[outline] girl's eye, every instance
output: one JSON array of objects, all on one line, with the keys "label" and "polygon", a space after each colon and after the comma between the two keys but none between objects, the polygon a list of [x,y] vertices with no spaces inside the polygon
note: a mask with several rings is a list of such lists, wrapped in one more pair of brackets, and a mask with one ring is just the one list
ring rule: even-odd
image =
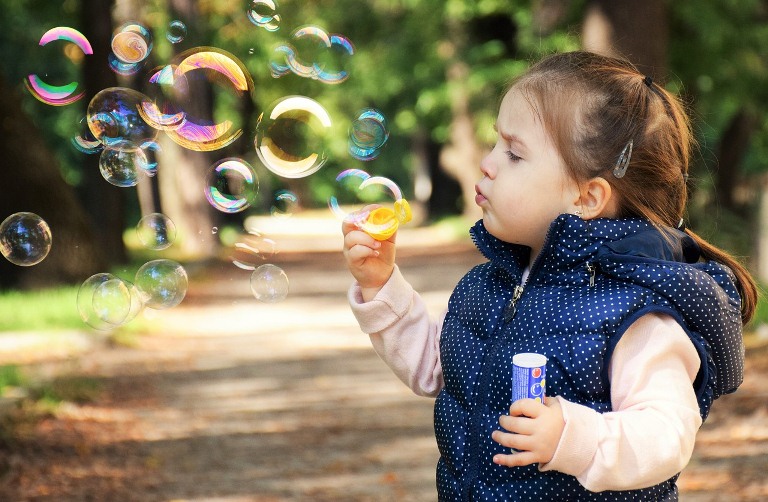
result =
[{"label": "girl's eye", "polygon": [[522,160],[523,159],[510,151],[507,151],[505,152],[507,156],[512,162],[516,162],[520,160]]}]

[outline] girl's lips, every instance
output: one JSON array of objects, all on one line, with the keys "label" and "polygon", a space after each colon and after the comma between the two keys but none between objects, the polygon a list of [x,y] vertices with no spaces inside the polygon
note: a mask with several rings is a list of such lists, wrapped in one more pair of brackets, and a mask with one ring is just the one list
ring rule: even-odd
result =
[{"label": "girl's lips", "polygon": [[475,201],[477,205],[480,205],[484,203],[487,199],[481,192],[478,186],[475,187],[476,191],[476,194]]}]

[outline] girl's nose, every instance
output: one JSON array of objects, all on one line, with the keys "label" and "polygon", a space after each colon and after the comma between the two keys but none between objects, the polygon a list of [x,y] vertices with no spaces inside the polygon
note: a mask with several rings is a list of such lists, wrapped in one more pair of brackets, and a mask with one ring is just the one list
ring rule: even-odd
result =
[{"label": "girl's nose", "polygon": [[482,159],[480,165],[480,169],[481,173],[487,177],[492,179],[495,171],[491,158],[491,154],[489,153]]}]

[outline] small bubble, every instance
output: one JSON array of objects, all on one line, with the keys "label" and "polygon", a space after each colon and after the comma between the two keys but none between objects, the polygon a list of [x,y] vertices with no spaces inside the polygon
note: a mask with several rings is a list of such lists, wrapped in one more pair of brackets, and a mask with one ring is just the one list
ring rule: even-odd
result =
[{"label": "small bubble", "polygon": [[286,273],[278,266],[271,264],[264,264],[255,269],[250,278],[250,286],[255,298],[260,301],[270,303],[278,302],[283,300],[287,297],[289,290],[289,282]]},{"label": "small bubble", "polygon": [[139,240],[145,248],[153,250],[161,250],[170,247],[174,242],[176,235],[176,227],[172,220],[162,213],[152,213],[143,217],[137,225],[136,230]]},{"label": "small bubble", "polygon": [[165,309],[176,306],[182,301],[186,294],[188,286],[188,278],[185,269],[177,262],[165,259],[149,261],[140,267],[135,276],[135,284],[141,296],[142,301],[145,306],[155,309]]},{"label": "small bubble", "polygon": [[18,212],[7,217],[0,225],[0,251],[5,258],[12,263],[19,266],[31,266],[39,263],[47,257],[52,245],[52,238],[51,231],[47,223],[39,215],[29,212]]},{"label": "small bubble", "polygon": [[172,43],[175,44],[183,41],[187,34],[187,26],[182,21],[178,20],[174,20],[169,23],[166,35],[167,40]]}]

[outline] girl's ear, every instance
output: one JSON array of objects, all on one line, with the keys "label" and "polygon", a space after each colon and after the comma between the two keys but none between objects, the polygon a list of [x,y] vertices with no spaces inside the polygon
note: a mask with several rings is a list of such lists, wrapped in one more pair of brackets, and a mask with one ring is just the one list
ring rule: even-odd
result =
[{"label": "girl's ear", "polygon": [[615,197],[611,186],[608,181],[601,177],[594,177],[582,184],[577,204],[582,214],[581,218],[586,220],[601,217],[613,217],[617,211],[617,201]]}]

